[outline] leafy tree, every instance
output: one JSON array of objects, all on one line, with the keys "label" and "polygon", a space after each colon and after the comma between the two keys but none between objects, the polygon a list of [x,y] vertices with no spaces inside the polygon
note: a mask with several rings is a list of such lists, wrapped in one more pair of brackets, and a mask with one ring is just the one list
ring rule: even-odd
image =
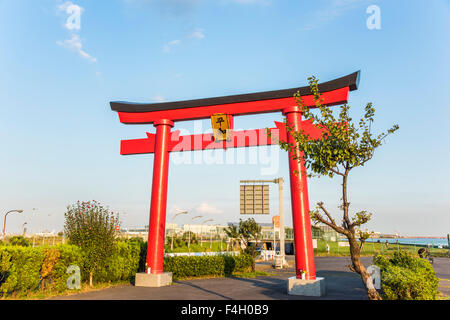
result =
[{"label": "leafy tree", "polygon": [[190,238],[190,244],[198,244],[198,241],[197,236],[194,232],[190,231],[185,231],[182,236],[182,240],[184,241],[187,246]]},{"label": "leafy tree", "polygon": [[231,246],[233,251],[236,247],[236,244],[240,244],[239,243],[240,236],[238,228],[234,225],[232,225],[224,229],[224,231],[227,236],[231,241]]},{"label": "leafy tree", "polygon": [[[244,252],[248,254],[253,258],[258,254],[256,250],[258,241],[261,236],[261,228],[256,222],[253,218],[251,218],[245,221],[240,218],[239,227],[239,232],[240,238],[243,242],[245,246]],[[255,263],[254,259],[253,260],[252,271],[255,271]]]},{"label": "leafy tree", "polygon": [[84,261],[84,268],[89,274],[89,282],[91,287],[93,283],[93,275],[97,272],[104,268],[107,260],[114,253],[115,243],[116,242],[115,219],[114,213],[102,206],[99,202],[95,201],[81,202],[79,201],[75,204],[67,207],[65,215],[65,222],[64,231],[70,243],[78,246],[82,249]]},{"label": "leafy tree", "polygon": [[[368,232],[361,232],[359,227],[371,220],[371,213],[364,211],[356,212],[351,218],[349,210],[350,204],[348,197],[348,182],[349,174],[354,168],[361,167],[373,157],[375,149],[381,146],[387,136],[395,132],[399,128],[396,124],[385,133],[374,136],[371,131],[371,125],[374,120],[375,110],[371,103],[366,104],[364,116],[355,124],[349,114],[350,107],[346,104],[341,106],[339,114],[336,118],[331,108],[323,104],[323,100],[318,88],[318,80],[314,77],[308,78],[310,86],[318,112],[313,112],[309,107],[305,106],[301,97],[298,92],[295,96],[297,103],[301,109],[304,119],[312,122],[316,128],[322,129],[321,139],[313,139],[305,130],[295,131],[288,122],[286,128],[296,141],[295,146],[284,141],[280,141],[280,148],[289,151],[300,151],[303,157],[294,157],[299,161],[304,161],[306,169],[313,173],[307,176],[327,176],[331,178],[337,176],[342,179],[342,195],[340,209],[343,213],[342,221],[336,221],[322,202],[317,203],[317,208],[309,213],[313,222],[326,224],[339,233],[344,235],[349,241],[352,265],[348,266],[353,271],[360,274],[370,299],[381,299],[373,284],[370,276],[360,259],[361,246],[368,236]],[[357,239],[361,241],[360,246]]]}]

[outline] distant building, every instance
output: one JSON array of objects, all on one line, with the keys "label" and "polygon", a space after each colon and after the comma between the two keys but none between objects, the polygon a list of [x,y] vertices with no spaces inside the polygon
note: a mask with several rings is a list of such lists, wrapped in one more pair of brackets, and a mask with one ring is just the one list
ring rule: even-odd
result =
[{"label": "distant building", "polygon": [[316,226],[312,226],[312,238],[321,240],[330,241],[335,242],[333,241],[338,241],[341,236],[340,234],[330,227],[326,225],[320,225]]},{"label": "distant building", "polygon": [[[189,231],[197,235],[201,235],[204,237],[208,237],[212,234],[213,237],[219,237],[223,238],[226,237],[225,229],[233,225],[238,227],[240,223],[232,222],[228,222],[227,225],[185,224],[181,226],[175,223],[166,223],[166,236],[171,236],[173,235],[180,236]],[[338,241],[340,236],[339,234],[330,227],[324,225],[319,226],[312,226],[312,235],[313,239],[320,239],[328,241]],[[122,227],[121,234],[128,237],[138,236],[146,240],[148,236],[148,226],[143,227],[123,228]],[[274,228],[272,223],[258,223],[261,228],[261,238],[270,241],[274,239]],[[285,240],[293,240],[293,228],[285,226]],[[277,229],[275,233],[275,240],[279,241],[279,233]]]}]

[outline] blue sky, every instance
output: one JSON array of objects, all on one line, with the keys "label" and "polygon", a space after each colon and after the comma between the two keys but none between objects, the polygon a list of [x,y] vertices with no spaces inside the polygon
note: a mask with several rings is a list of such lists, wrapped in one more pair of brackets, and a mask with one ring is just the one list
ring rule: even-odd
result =
[{"label": "blue sky", "polygon": [[[355,118],[360,117],[366,102],[373,102],[376,109],[375,130],[384,130],[397,122],[401,129],[386,141],[366,166],[353,172],[349,182],[351,208],[374,213],[368,229],[390,233],[444,236],[449,230],[450,186],[450,131],[448,127],[450,92],[450,2],[446,0],[420,1],[362,1],[340,0],[299,1],[241,0],[114,0],[108,1],[0,0],[0,133],[2,150],[0,160],[0,214],[18,207],[26,211],[8,217],[7,232],[19,232],[25,221],[31,231],[62,230],[65,206],[80,200],[97,200],[122,213],[123,226],[142,226],[148,224],[153,155],[119,156],[120,139],[144,138],[146,132],[154,132],[154,127],[146,125],[130,126],[120,124],[116,113],[110,110],[109,101],[118,100],[142,102],[173,101],[288,88],[306,85],[308,76],[315,75],[323,82],[361,70],[360,89],[351,93],[349,103]],[[170,164],[168,211],[168,223],[178,208],[191,210],[189,216],[179,216],[175,222],[186,223],[194,215],[201,214],[217,223],[239,220],[239,179],[288,178],[287,155],[274,147],[247,152],[258,152],[258,164]],[[338,216],[339,182],[325,178],[309,180],[310,205],[322,200]],[[283,119],[278,113],[235,118],[236,129],[263,128]],[[381,29],[368,30],[366,8],[376,4],[381,10]],[[68,28],[66,8],[72,4],[81,8],[80,29]],[[266,154],[279,163],[279,168],[270,175],[262,174],[261,168],[270,166]],[[285,193],[286,223],[291,225],[289,189]],[[271,210],[277,214],[277,190],[272,186]],[[194,122],[182,122],[175,127],[194,132]],[[271,217],[255,217],[260,222],[269,222]],[[207,120],[199,122],[206,129],[209,125]]]}]

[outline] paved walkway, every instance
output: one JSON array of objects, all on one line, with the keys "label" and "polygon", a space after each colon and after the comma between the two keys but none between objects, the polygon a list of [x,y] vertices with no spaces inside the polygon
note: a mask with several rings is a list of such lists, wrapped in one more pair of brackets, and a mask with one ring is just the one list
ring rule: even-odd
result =
[{"label": "paved walkway", "polygon": [[[237,277],[175,281],[171,286],[156,288],[137,287],[130,285],[125,285],[98,291],[91,292],[68,296],[57,297],[52,299],[71,300],[113,300],[117,299],[124,300],[229,300],[265,300],[269,299],[284,300],[319,299],[314,297],[291,296],[287,294],[287,278],[296,275],[293,267],[280,270],[274,270],[267,264],[262,263],[257,266],[258,270],[264,270],[275,275],[269,277],[241,278]],[[346,266],[351,261],[347,258],[339,258],[317,257],[316,262],[316,270],[317,276],[326,278],[327,295],[321,299],[367,299],[366,294],[359,275],[350,272]],[[365,264],[370,264],[372,258],[364,259]],[[289,258],[291,266],[294,262]]]},{"label": "paved walkway", "polygon": [[[314,300],[318,299],[325,300],[367,300],[366,292],[359,275],[351,272],[346,266],[351,263],[348,257],[316,257],[316,270],[317,276],[325,278],[327,294],[323,297],[312,297],[292,296],[287,294],[287,278],[296,275],[293,267],[280,270],[273,270],[268,263],[258,263],[257,269],[266,271],[275,275],[269,277],[241,278],[236,277],[179,281],[175,281],[171,286],[155,288],[136,287],[132,285],[125,285],[93,292],[84,293],[75,295],[52,298],[59,300],[272,300]],[[434,265],[438,278],[447,279],[440,282],[440,290],[445,294],[450,295],[450,259],[442,258],[436,258]],[[361,259],[366,267],[372,263],[372,258],[366,257]],[[292,257],[289,262],[293,265]]]},{"label": "paved walkway", "polygon": [[438,290],[443,294],[447,296],[450,296],[450,258],[434,258],[434,260],[433,267],[436,273],[436,275],[440,280]]}]

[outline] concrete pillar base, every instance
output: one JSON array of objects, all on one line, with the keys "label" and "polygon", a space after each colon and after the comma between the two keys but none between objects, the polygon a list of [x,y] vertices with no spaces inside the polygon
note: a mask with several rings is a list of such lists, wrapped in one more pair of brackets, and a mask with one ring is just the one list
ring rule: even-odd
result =
[{"label": "concrete pillar base", "polygon": [[172,273],[170,272],[164,272],[160,274],[136,273],[135,278],[135,286],[144,287],[159,287],[171,285],[172,281]]},{"label": "concrete pillar base", "polygon": [[287,283],[287,288],[288,294],[292,295],[311,296],[318,296],[316,297],[324,296],[326,293],[325,283],[325,279],[321,277],[318,277],[314,280],[306,280],[298,279],[295,277],[289,277]]}]

